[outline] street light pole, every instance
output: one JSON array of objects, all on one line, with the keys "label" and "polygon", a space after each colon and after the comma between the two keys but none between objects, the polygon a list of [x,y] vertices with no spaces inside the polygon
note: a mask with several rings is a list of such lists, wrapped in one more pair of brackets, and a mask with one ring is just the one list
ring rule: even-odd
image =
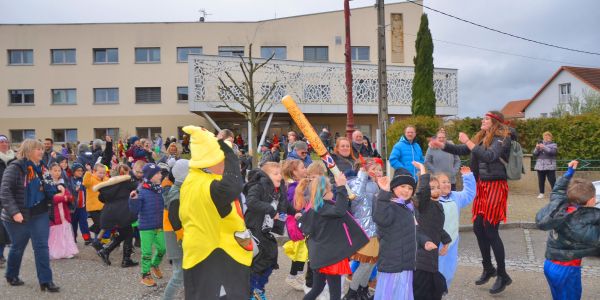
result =
[{"label": "street light pole", "polygon": [[384,0],[376,0],[377,11],[378,47],[378,110],[378,119],[381,139],[379,140],[381,152],[380,154],[385,162],[387,161],[387,140],[386,135],[387,131],[388,119],[387,90],[386,54],[385,25],[385,17]]},{"label": "street light pole", "polygon": [[353,87],[352,73],[351,56],[351,50],[350,27],[350,15],[349,0],[344,0],[344,10],[345,32],[345,70],[347,105],[347,115],[346,134],[347,138],[351,140],[354,129],[353,110],[353,95],[352,91]]}]

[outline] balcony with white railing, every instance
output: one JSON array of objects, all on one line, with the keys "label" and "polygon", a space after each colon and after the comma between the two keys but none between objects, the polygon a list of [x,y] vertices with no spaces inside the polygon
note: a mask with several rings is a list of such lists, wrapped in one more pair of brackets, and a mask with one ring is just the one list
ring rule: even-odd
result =
[{"label": "balcony with white railing", "polygon": [[[329,114],[346,114],[345,65],[338,63],[317,63],[277,60],[272,60],[254,75],[254,87],[256,100],[268,92],[272,85],[276,85],[270,99],[274,104],[269,111],[279,113],[287,112],[279,102],[286,94],[292,95],[304,113]],[[223,107],[223,100],[236,109],[242,109],[241,105],[234,101],[229,93],[222,92],[219,88],[221,78],[236,93],[235,88],[224,72],[228,72],[240,86],[244,81],[240,66],[241,58],[195,55],[189,55],[189,106],[191,112],[229,112],[229,108]],[[378,106],[377,65],[353,64],[353,101],[355,114],[378,114]],[[387,66],[388,84],[388,113],[410,115],[412,101],[411,90],[414,71],[413,67]],[[454,115],[458,114],[457,91],[457,69],[435,68],[434,73],[434,87],[436,98],[436,110],[438,115]],[[264,59],[252,59],[257,63],[264,62]]]}]

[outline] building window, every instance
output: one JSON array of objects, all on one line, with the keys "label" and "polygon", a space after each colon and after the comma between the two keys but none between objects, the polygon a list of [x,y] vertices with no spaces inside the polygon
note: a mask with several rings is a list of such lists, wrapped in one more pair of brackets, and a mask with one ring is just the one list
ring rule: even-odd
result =
[{"label": "building window", "polygon": [[181,102],[187,102],[188,100],[188,87],[177,87],[177,100]]},{"label": "building window", "polygon": [[52,133],[53,139],[55,143],[76,142],[77,140],[77,129],[52,129]]},{"label": "building window", "polygon": [[113,64],[118,63],[119,58],[118,57],[118,48],[95,48],[97,49],[93,49],[94,61],[95,64]]},{"label": "building window", "polygon": [[118,104],[119,102],[119,89],[117,88],[94,88],[94,104]]},{"label": "building window", "polygon": [[305,46],[303,51],[304,55],[304,61],[313,61],[324,62],[328,61],[328,47],[326,46],[320,46],[316,47],[312,46]]},{"label": "building window", "polygon": [[158,135],[161,135],[161,127],[136,127],[136,135],[141,138],[144,138],[152,140]]},{"label": "building window", "polygon": [[52,89],[52,104],[76,104],[77,100],[76,99],[76,89]]},{"label": "building window", "polygon": [[9,90],[10,105],[33,105],[34,103],[34,90],[32,89],[25,89],[23,90]]},{"label": "building window", "polygon": [[271,57],[273,54],[273,59],[276,59],[283,60],[287,59],[287,51],[286,47],[282,47],[264,46],[266,47],[261,47],[261,56],[263,59],[267,59]]},{"label": "building window", "polygon": [[76,64],[76,50],[74,49],[52,49],[51,52],[51,58],[52,64]]},{"label": "building window", "polygon": [[160,103],[161,101],[161,88],[159,87],[137,87],[135,88],[136,94],[136,103]]},{"label": "building window", "polygon": [[370,50],[368,46],[366,47],[360,47],[356,46],[358,47],[351,47],[351,57],[352,61],[369,61],[370,57]]},{"label": "building window", "polygon": [[177,62],[187,62],[188,60],[188,55],[191,54],[195,54],[202,55],[203,53],[203,48],[201,47],[178,47],[177,50]]},{"label": "building window", "polygon": [[29,49],[25,49],[27,50],[8,50],[9,65],[32,65],[33,63],[33,50]]},{"label": "building window", "polygon": [[569,83],[565,83],[563,84],[559,84],[559,104],[566,104],[570,102],[571,98],[571,84]]},{"label": "building window", "polygon": [[219,56],[236,57],[243,57],[244,55],[244,47],[242,46],[220,46],[219,49]]},{"label": "building window", "polygon": [[113,141],[117,141],[119,137],[119,128],[94,128],[94,138],[104,140],[106,136],[111,136],[113,140]]},{"label": "building window", "polygon": [[20,143],[24,141],[26,139],[35,139],[35,130],[33,129],[17,129],[15,130],[9,130],[11,138],[11,142],[14,143]]},{"label": "building window", "polygon": [[135,55],[136,63],[159,63],[160,61],[160,48],[156,47],[151,47],[153,48],[135,48]]}]

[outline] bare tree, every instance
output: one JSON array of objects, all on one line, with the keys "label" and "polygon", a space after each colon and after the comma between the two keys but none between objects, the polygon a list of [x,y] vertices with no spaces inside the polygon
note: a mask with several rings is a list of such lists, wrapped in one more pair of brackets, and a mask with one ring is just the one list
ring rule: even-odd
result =
[{"label": "bare tree", "polygon": [[[243,82],[236,81],[229,71],[225,71],[226,79],[218,77],[219,83],[219,98],[223,104],[216,107],[226,108],[240,115],[251,124],[252,131],[251,135],[258,135],[260,127],[260,122],[272,107],[274,103],[270,98],[277,85],[277,81],[270,84],[267,90],[259,88],[259,91],[262,91],[262,95],[257,95],[254,83],[255,74],[273,58],[274,53],[262,63],[254,63],[252,56],[252,43],[249,46],[249,53],[247,58],[240,57],[241,61],[239,64],[240,69],[244,77]],[[253,166],[257,166],[258,156],[253,152],[256,147],[255,142],[256,138],[252,137],[248,146],[249,153],[252,157]],[[234,103],[240,105],[241,109],[235,107]],[[226,80],[230,84],[226,84]]]}]

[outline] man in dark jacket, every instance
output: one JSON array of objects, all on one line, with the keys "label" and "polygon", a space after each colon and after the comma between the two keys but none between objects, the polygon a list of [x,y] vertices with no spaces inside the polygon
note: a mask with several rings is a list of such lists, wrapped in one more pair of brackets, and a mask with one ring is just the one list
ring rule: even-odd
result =
[{"label": "man in dark jacket", "polygon": [[371,157],[374,155],[369,151],[368,146],[367,147],[364,143],[364,137],[361,131],[357,130],[355,130],[352,134],[352,148],[354,156],[358,159],[359,155],[365,157]]},{"label": "man in dark jacket", "polygon": [[49,138],[45,138],[44,143],[43,141],[44,149],[44,153],[42,159],[42,161],[46,167],[47,167],[53,162],[56,157],[57,153],[54,151],[53,146],[53,139]]},{"label": "man in dark jacket", "polygon": [[573,161],[568,164],[568,170],[565,174],[556,184],[550,197],[550,203],[541,209],[536,216],[536,223],[539,229],[546,230],[551,230],[548,237],[546,251],[546,260],[544,264],[544,273],[549,284],[553,299],[580,299],[582,294],[581,279],[581,263],[583,257],[600,256],[600,210],[594,207],[596,201],[595,196],[596,192],[592,182],[580,179],[571,179],[577,167],[578,161]]}]

